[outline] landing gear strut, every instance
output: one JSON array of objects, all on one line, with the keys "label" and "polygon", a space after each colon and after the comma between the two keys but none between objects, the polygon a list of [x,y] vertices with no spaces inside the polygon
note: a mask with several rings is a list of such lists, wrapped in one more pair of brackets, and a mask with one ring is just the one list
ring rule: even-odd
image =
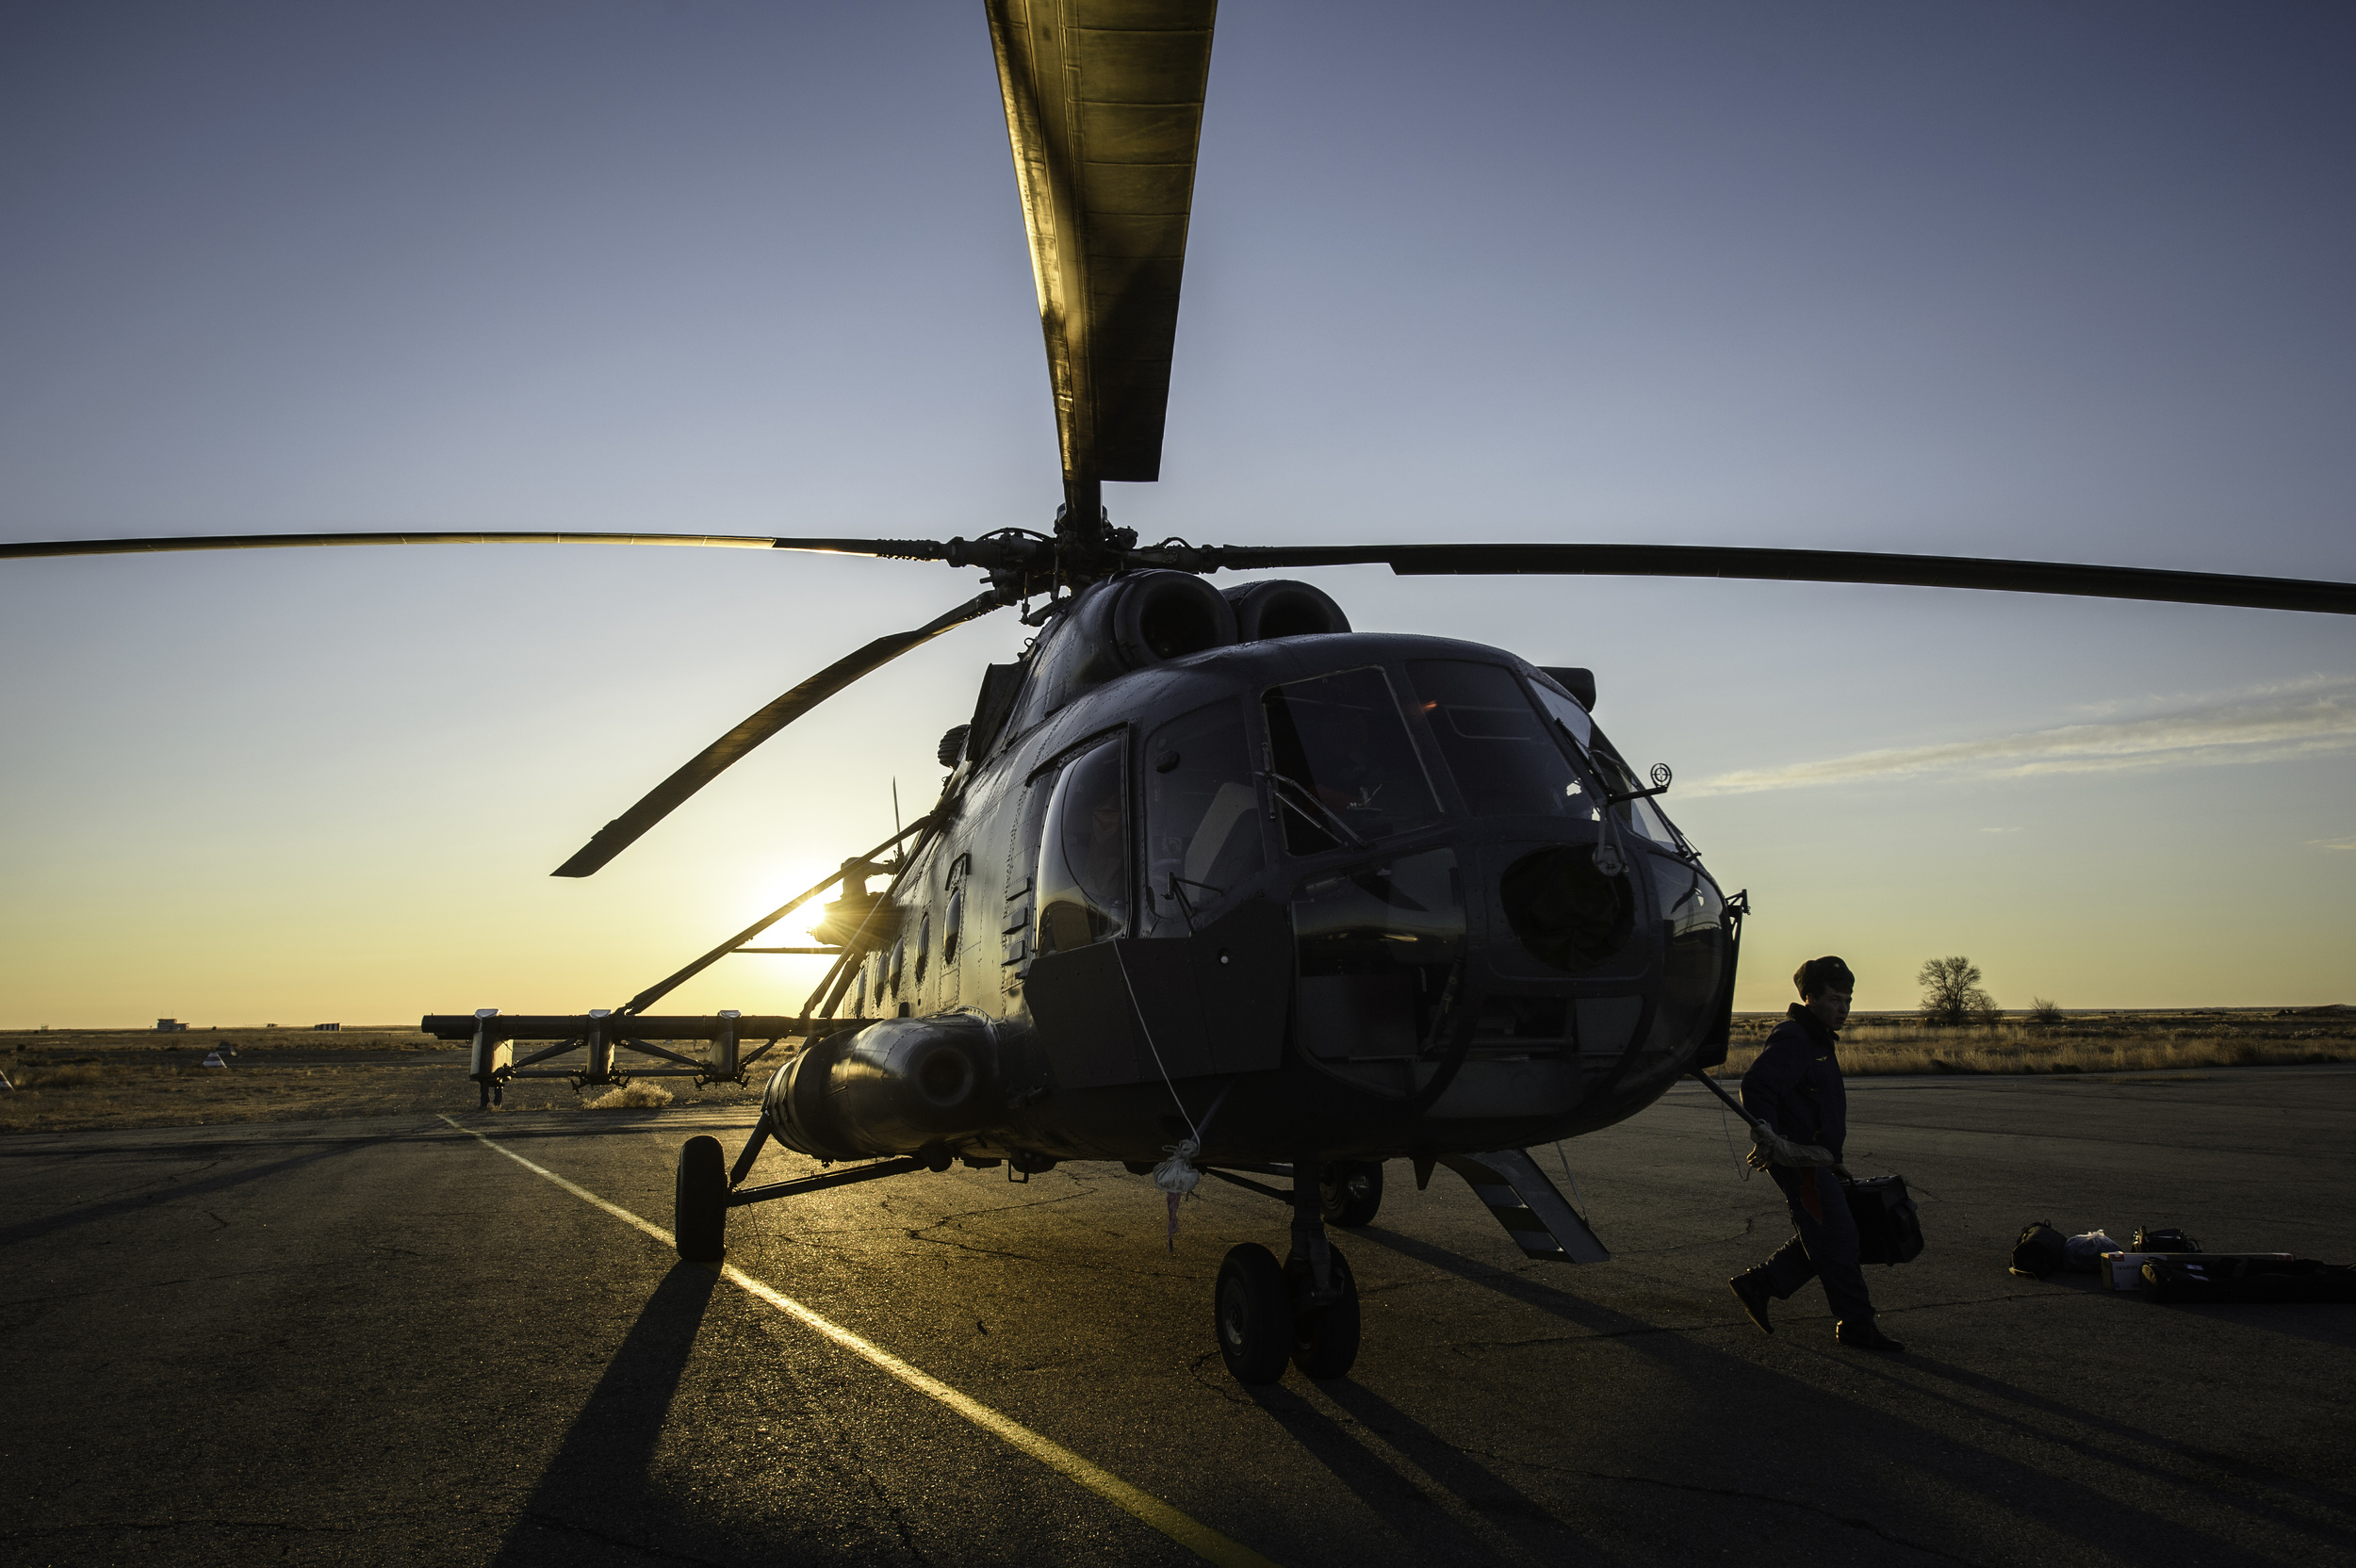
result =
[{"label": "landing gear strut", "polygon": [[[1248,1386],[1277,1382],[1288,1359],[1306,1377],[1319,1380],[1342,1377],[1353,1366],[1361,1337],[1361,1315],[1354,1280],[1345,1258],[1327,1240],[1324,1226],[1330,1211],[1324,1168],[1313,1154],[1294,1162],[1292,1249],[1281,1267],[1266,1247],[1243,1243],[1228,1251],[1217,1282],[1215,1325],[1221,1357],[1232,1376]],[[1380,1203],[1379,1170],[1376,1167],[1372,1199]]]}]

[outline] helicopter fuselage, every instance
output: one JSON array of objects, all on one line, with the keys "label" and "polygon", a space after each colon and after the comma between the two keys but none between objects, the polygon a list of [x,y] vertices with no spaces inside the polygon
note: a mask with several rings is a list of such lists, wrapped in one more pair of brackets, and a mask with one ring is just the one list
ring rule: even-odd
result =
[{"label": "helicopter fuselage", "polygon": [[1284,1161],[1304,1150],[1361,1160],[1521,1147],[1599,1128],[1639,1111],[1693,1066],[1724,1058],[1736,921],[1698,858],[1640,787],[1566,682],[1497,647],[1424,636],[1329,631],[1220,642],[1219,631],[1177,634],[1219,645],[1162,657],[1104,583],[1052,623],[991,712],[990,685],[928,833],[870,903],[828,997],[842,1014],[876,1021],[815,1042],[779,1070],[765,1098],[770,1127],[788,1143],[826,1159],[918,1152],[1036,1167],[1059,1159],[1155,1160],[1177,1140],[1198,1138],[1205,1160]]}]

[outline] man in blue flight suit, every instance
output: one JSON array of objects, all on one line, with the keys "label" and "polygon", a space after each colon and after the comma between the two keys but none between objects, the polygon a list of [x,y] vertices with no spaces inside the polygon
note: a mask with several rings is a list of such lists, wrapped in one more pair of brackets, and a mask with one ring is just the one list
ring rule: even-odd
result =
[{"label": "man in blue flight suit", "polygon": [[1786,1198],[1796,1233],[1767,1261],[1732,1278],[1728,1283],[1753,1323],[1770,1334],[1769,1301],[1787,1299],[1812,1278],[1821,1279],[1837,1320],[1836,1338],[1844,1346],[1892,1353],[1905,1348],[1879,1331],[1860,1266],[1858,1233],[1841,1185],[1841,1157],[1845,1135],[1845,1088],[1837,1057],[1837,1036],[1850,1010],[1855,978],[1843,959],[1830,956],[1803,962],[1793,978],[1801,997],[1742,1081],[1742,1104],[1765,1126],[1755,1128],[1749,1165],[1768,1171]]}]

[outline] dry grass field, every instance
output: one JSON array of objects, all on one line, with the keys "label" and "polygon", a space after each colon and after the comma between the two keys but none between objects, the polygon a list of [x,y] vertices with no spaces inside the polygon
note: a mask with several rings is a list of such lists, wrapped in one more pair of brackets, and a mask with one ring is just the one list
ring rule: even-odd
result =
[{"label": "dry grass field", "polygon": [[[0,1034],[0,1064],[15,1092],[0,1091],[0,1134],[416,1114],[475,1108],[479,1091],[466,1077],[466,1053],[411,1028],[351,1029],[336,1033],[255,1028],[160,1035],[146,1031],[18,1031]],[[624,1109],[660,1102],[647,1091],[661,1089],[677,1104],[753,1103],[758,1091],[721,1086],[695,1088],[691,1079],[641,1080],[619,1093],[592,1089],[585,1099],[561,1079],[528,1079],[511,1086],[504,1096],[504,1110]],[[225,1069],[198,1065],[215,1048],[224,1052]]]},{"label": "dry grass field", "polygon": [[[2010,1014],[1989,1026],[1936,1027],[1910,1014],[1857,1014],[1842,1032],[1840,1057],[1846,1075],[1947,1073],[2071,1073],[2250,1066],[2356,1060],[2356,1008],[2336,1004],[2307,1009],[2222,1009],[2064,1013],[2059,1022],[2041,1023]],[[1737,1015],[1729,1060],[1714,1076],[1738,1077],[1754,1061],[1781,1015]]]},{"label": "dry grass field", "polygon": [[[475,1108],[478,1091],[465,1077],[465,1053],[412,1029],[387,1028],[322,1033],[295,1029],[228,1029],[166,1036],[144,1031],[21,1031],[0,1034],[0,1062],[15,1091],[0,1091],[0,1134],[416,1114]],[[2059,1023],[2035,1023],[2015,1015],[1990,1027],[1931,1028],[1910,1014],[1859,1014],[1844,1032],[1841,1056],[1846,1073],[2077,1073],[2356,1060],[2356,1008],[2070,1013]],[[578,1093],[562,1079],[519,1080],[505,1092],[505,1110],[614,1111],[677,1105],[753,1104],[766,1073],[756,1067],[753,1087],[695,1086],[691,1079],[641,1079],[620,1089]],[[1738,1015],[1734,1048],[1719,1077],[1740,1076],[1780,1015]],[[214,1048],[224,1052],[225,1069],[198,1066]]]}]

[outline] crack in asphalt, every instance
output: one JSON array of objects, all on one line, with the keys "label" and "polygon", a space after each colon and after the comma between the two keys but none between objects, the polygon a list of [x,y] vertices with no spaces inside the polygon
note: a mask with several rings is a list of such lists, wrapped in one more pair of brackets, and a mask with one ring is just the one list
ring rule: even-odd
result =
[{"label": "crack in asphalt", "polygon": [[[1578,1333],[1540,1335],[1523,1339],[1443,1341],[1443,1348],[1453,1350],[1498,1349],[1627,1338],[1656,1333],[1694,1333],[1699,1331],[1750,1327],[1746,1318],[1711,1318],[1685,1324],[1651,1324],[1621,1330],[1600,1330]],[[2047,1293],[2020,1292],[1924,1302],[1880,1309],[1880,1315],[1887,1316],[2015,1301],[2053,1301],[2109,1294],[2099,1292],[2073,1292],[2059,1297]],[[1522,1271],[1500,1271],[1499,1277],[1524,1278]]]},{"label": "crack in asphalt", "polygon": [[0,1311],[21,1306],[44,1305],[75,1300],[108,1298],[128,1292],[167,1288],[186,1284],[207,1284],[238,1279],[308,1273],[314,1271],[306,1267],[239,1270],[183,1277],[155,1282],[117,1282],[100,1289],[0,1300]]},{"label": "crack in asphalt", "polygon": [[270,1531],[290,1533],[356,1535],[375,1530],[390,1520],[441,1516],[437,1511],[420,1509],[393,1514],[372,1516],[369,1523],[353,1525],[303,1524],[288,1521],[214,1516],[199,1516],[155,1521],[108,1520],[103,1523],[0,1530],[0,1541],[27,1540],[120,1530],[157,1531],[191,1528],[213,1528]]},{"label": "crack in asphalt", "polygon": [[[1841,1513],[1828,1507],[1795,1498],[1635,1474],[1608,1472],[1531,1462],[1449,1445],[1449,1452],[1500,1465],[1516,1465],[1551,1474],[1573,1476],[1593,1480],[1648,1486],[1682,1493],[1778,1506],[1810,1513],[1837,1525],[1869,1534],[1884,1542],[1942,1560],[1978,1566],[1975,1561],[1892,1532],[1867,1518]],[[1385,1441],[1398,1442],[1385,1433]]]},{"label": "crack in asphalt", "polygon": [[1465,1351],[1526,1348],[1550,1345],[1606,1341],[1664,1333],[1678,1334],[1692,1332],[1693,1328],[1711,1328],[1725,1326],[1713,1323],[1689,1326],[1649,1325],[1628,1329],[1553,1335],[1544,1335],[1515,1340],[1442,1341],[1442,1348],[1451,1351]]},{"label": "crack in asphalt", "polygon": [[545,1512],[526,1511],[518,1522],[593,1540],[659,1560],[698,1564],[705,1568],[726,1568],[720,1560],[679,1553],[622,1537]]}]

